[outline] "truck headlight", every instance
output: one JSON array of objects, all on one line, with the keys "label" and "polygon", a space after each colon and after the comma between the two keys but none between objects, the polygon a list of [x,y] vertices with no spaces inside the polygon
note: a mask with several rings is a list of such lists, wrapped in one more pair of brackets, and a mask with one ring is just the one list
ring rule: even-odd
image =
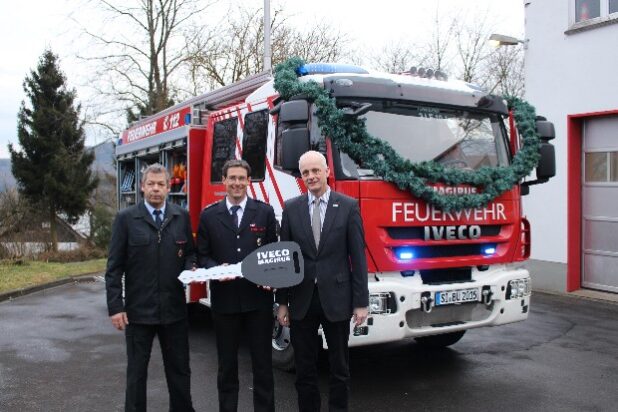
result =
[{"label": "truck headlight", "polygon": [[379,292],[381,293],[369,294],[369,313],[374,314],[382,314],[391,313],[391,309],[389,305],[391,294],[387,292]]},{"label": "truck headlight", "polygon": [[521,298],[530,295],[531,291],[530,278],[525,278],[523,279],[518,279],[510,280],[507,286],[506,295],[506,299],[512,299]]}]

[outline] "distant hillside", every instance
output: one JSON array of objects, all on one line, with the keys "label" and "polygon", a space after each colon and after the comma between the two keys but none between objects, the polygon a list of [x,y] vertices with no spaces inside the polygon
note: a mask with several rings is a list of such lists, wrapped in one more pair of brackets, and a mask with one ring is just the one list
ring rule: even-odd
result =
[{"label": "distant hillside", "polygon": [[109,140],[92,147],[90,148],[94,150],[95,158],[93,165],[93,169],[97,172],[103,172],[114,175],[116,174],[116,168],[115,161],[114,157],[115,147],[111,140]]},{"label": "distant hillside", "polygon": [[[114,145],[110,140],[89,148],[95,152],[95,159],[93,163],[93,170],[99,173],[104,172],[115,176],[116,172],[114,161]],[[0,191],[4,191],[7,188],[13,188],[16,183],[11,171],[11,163],[10,159],[0,159]]]},{"label": "distant hillside", "polygon": [[6,187],[7,188],[11,188],[15,186],[15,180],[11,172],[11,164],[10,159],[0,159],[0,191],[4,191]]}]

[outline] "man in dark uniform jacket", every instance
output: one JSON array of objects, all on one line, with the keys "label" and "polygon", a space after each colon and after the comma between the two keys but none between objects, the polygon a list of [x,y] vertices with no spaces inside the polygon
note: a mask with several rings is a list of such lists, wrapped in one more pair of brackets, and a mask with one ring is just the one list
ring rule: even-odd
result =
[{"label": "man in dark uniform jacket", "polygon": [[321,324],[327,341],[330,369],[329,411],[348,411],[349,375],[348,342],[350,330],[350,319],[354,318],[355,325],[359,326],[366,320],[368,313],[368,287],[364,235],[358,202],[354,199],[330,190],[327,184],[329,171],[324,156],[318,152],[310,151],[302,155],[299,161],[299,170],[309,192],[286,202],[282,218],[281,241],[293,241],[299,244],[303,254],[304,264],[304,279],[298,286],[277,291],[276,300],[279,304],[278,319],[282,325],[290,325],[291,341],[294,349],[299,410],[304,411],[319,411],[321,402],[318,384],[317,364],[319,343],[316,338],[319,325]]},{"label": "man in dark uniform jacket", "polygon": [[[190,392],[190,376],[187,313],[184,289],[178,277],[183,270],[195,267],[195,251],[188,211],[165,201],[169,190],[170,175],[162,165],[155,164],[148,167],[143,174],[141,184],[145,202],[127,208],[119,212],[114,222],[105,277],[106,283],[108,311],[113,325],[119,330],[125,330],[128,363],[125,411],[146,411],[146,386],[148,365],[154,336],[158,336],[164,362],[170,401],[170,411],[184,412],[193,410]],[[125,297],[123,302],[122,277],[125,281]]]},{"label": "man in dark uniform jacket", "polygon": [[[272,365],[272,336],[273,296],[271,291],[257,286],[242,277],[210,282],[211,292],[211,306],[216,335],[218,358],[218,390],[220,411],[238,411],[238,348],[243,330],[249,342],[253,372],[253,398],[255,411],[274,411],[274,395]],[[241,262],[250,252],[263,245],[277,241],[276,222],[273,208],[267,204],[247,197],[247,187],[250,183],[251,168],[245,160],[229,160],[224,164],[222,175],[227,194],[226,198],[204,209],[201,213],[197,239],[198,259],[199,265],[204,268]]]}]

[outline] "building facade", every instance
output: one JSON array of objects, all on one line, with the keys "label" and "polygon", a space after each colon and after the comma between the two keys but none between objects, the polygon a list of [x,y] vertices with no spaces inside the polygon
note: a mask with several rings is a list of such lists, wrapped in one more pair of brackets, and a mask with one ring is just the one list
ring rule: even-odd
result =
[{"label": "building facade", "polygon": [[527,99],[535,105],[538,114],[544,115],[555,124],[557,137],[553,142],[556,149],[556,177],[541,187],[533,187],[524,202],[524,210],[532,223],[532,260],[529,265],[533,275],[533,287],[565,292],[585,288],[618,293],[618,5],[618,0],[525,0],[525,67]]}]

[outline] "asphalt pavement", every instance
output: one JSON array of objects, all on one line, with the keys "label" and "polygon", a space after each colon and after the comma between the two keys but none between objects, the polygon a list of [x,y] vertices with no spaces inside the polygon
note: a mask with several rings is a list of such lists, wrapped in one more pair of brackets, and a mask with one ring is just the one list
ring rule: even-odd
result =
[{"label": "asphalt pavement", "polygon": [[[532,298],[531,313],[527,321],[504,326],[469,331],[459,343],[446,350],[426,350],[410,341],[351,349],[352,392],[351,411],[615,411],[618,401],[618,305],[569,296],[535,293]],[[120,411],[123,407],[124,394],[125,350],[123,334],[112,328],[106,313],[104,287],[100,281],[64,285],[0,303],[0,411]],[[192,375],[192,393],[196,411],[217,411],[216,375],[216,353],[212,323],[207,310],[196,310],[192,317],[190,335]],[[154,344],[149,375],[149,411],[168,411],[167,393],[158,344]],[[293,411],[297,409],[293,374],[275,370],[276,411]],[[247,347],[242,347],[240,355],[240,411],[252,411],[251,366]],[[323,355],[320,361],[322,393],[327,394],[328,364]]]}]

